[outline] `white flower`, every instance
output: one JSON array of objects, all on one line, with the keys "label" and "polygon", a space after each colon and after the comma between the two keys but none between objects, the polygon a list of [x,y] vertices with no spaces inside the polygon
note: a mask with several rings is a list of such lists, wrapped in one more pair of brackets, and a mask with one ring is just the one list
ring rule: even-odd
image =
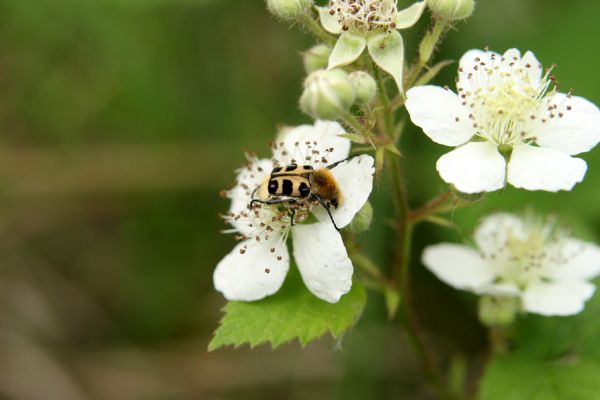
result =
[{"label": "white flower", "polygon": [[328,69],[334,68],[352,63],[359,57],[366,47],[374,62],[383,70],[389,73],[395,80],[400,92],[403,91],[402,79],[403,75],[404,51],[403,38],[397,30],[411,27],[418,21],[426,6],[426,1],[420,1],[405,9],[398,11],[396,0],[331,0],[327,7],[318,7],[321,23],[326,31],[340,36],[330,56]]},{"label": "white flower", "polygon": [[412,120],[435,142],[448,146],[461,146],[439,158],[437,168],[443,180],[465,193],[473,193],[493,191],[503,188],[507,182],[518,188],[550,191],[571,190],[575,184],[582,181],[587,168],[585,161],[570,156],[591,150],[600,140],[600,111],[595,105],[583,98],[557,92],[555,88],[551,88],[554,79],[548,69],[545,73],[535,56],[529,51],[522,56],[518,50],[510,49],[502,55],[489,51],[470,50],[460,60],[457,84],[458,95],[448,89],[435,86],[423,86],[410,89],[407,93],[406,106]]},{"label": "white flower", "polygon": [[[255,301],[275,293],[281,286],[288,270],[290,261],[286,243],[288,236],[292,236],[294,257],[305,285],[314,295],[323,300],[334,303],[351,288],[353,268],[340,234],[335,228],[325,209],[320,204],[298,208],[294,216],[295,226],[291,225],[291,211],[285,207],[259,204],[249,207],[254,190],[268,179],[273,168],[278,165],[303,164],[310,165],[317,169],[348,158],[351,141],[340,136],[347,132],[336,122],[317,121],[314,125],[304,125],[284,131],[273,145],[274,159],[261,159],[251,158],[247,166],[239,170],[236,185],[227,194],[232,201],[230,210],[226,217],[241,241],[217,266],[213,276],[215,288],[229,300]],[[348,225],[367,200],[372,188],[372,182],[374,159],[368,155],[360,155],[341,163],[330,171],[339,185],[342,198],[337,209],[331,208],[331,214],[339,228]],[[316,219],[315,223],[300,223],[312,213]]]},{"label": "white flower", "polygon": [[474,292],[478,294],[519,298],[524,310],[543,315],[568,315],[575,314],[583,310],[584,304],[594,293],[595,287],[589,280],[600,274],[600,248],[594,244],[568,237],[565,232],[555,228],[553,221],[542,222],[531,217],[523,219],[511,214],[500,213],[489,216],[481,222],[475,233],[476,250],[469,246],[445,243],[430,246],[425,249],[422,258],[422,263],[441,280],[457,288]]}]

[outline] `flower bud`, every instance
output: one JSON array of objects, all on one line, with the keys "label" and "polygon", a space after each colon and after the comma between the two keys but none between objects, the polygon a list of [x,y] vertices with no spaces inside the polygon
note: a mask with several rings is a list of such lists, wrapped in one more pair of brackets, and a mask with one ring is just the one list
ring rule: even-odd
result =
[{"label": "flower bud", "polygon": [[355,94],[354,89],[346,72],[340,69],[335,69],[331,70],[319,70],[312,73],[307,77],[304,83],[304,90],[300,99],[300,108],[307,114],[316,119],[334,120],[339,117],[351,107],[355,100]]},{"label": "flower bud", "polygon": [[368,104],[373,99],[376,94],[377,90],[377,86],[375,81],[373,77],[367,73],[363,71],[355,71],[350,74],[349,78],[354,88],[356,96],[356,102],[359,104]]},{"label": "flower bud", "polygon": [[475,0],[428,0],[428,6],[433,14],[438,17],[448,21],[455,21],[465,19],[471,16],[474,11],[475,5]]},{"label": "flower bud", "polygon": [[368,230],[371,224],[373,215],[373,210],[371,204],[367,201],[355,216],[352,221],[350,225],[350,230],[356,233],[360,233]]},{"label": "flower bud", "polygon": [[314,5],[314,0],[267,0],[267,8],[273,15],[285,21],[292,21],[298,19]]},{"label": "flower bud", "polygon": [[303,53],[303,61],[305,70],[307,73],[311,73],[317,70],[326,68],[328,64],[329,57],[331,53],[332,49],[328,46],[324,44],[318,44]]},{"label": "flower bud", "polygon": [[480,321],[485,325],[489,327],[500,327],[510,325],[515,319],[520,309],[520,303],[519,298],[507,296],[498,297],[494,296],[484,296],[479,299],[479,309],[478,313]]}]

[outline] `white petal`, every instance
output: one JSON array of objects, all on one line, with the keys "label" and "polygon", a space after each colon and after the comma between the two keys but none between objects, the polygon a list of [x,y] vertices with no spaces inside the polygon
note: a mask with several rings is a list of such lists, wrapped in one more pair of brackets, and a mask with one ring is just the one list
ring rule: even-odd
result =
[{"label": "white petal", "polygon": [[[332,121],[325,121],[317,120],[314,125],[303,125],[293,128],[286,129],[279,134],[276,140],[277,147],[274,151],[274,156],[281,164],[289,164],[293,161],[300,164],[305,163],[316,167],[329,164],[346,159],[349,155],[351,144],[350,140],[341,136],[347,133],[339,123]],[[306,160],[307,156],[311,160]],[[325,161],[321,161],[324,157]]]},{"label": "white petal", "polygon": [[530,82],[533,86],[537,86],[540,84],[541,80],[544,70],[542,65],[531,51],[527,51],[521,60],[522,67],[528,71],[528,75]]},{"label": "white petal", "polygon": [[[568,154],[573,155],[589,151],[600,142],[600,111],[597,106],[584,98],[575,96],[569,97],[565,94],[559,93],[553,97],[551,104],[558,107],[553,113],[555,118],[547,118],[544,123],[538,118],[537,123],[532,130],[532,135],[536,137],[536,143],[541,146],[551,148]],[[562,117],[558,116],[562,113]]]},{"label": "white petal", "polygon": [[508,182],[518,188],[522,188],[528,190],[542,190],[552,192],[556,192],[560,190],[571,190],[575,184],[582,181],[585,175],[587,168],[585,161],[570,156],[559,151],[547,148],[534,147],[529,145],[520,145],[514,147],[508,166]]},{"label": "white petal", "polygon": [[293,228],[293,250],[295,259],[303,280],[308,289],[317,297],[331,303],[336,303],[340,297],[351,290],[353,268],[340,234],[335,229],[331,223],[315,223],[317,224],[298,225]]},{"label": "white petal", "polygon": [[331,16],[329,7],[317,7],[321,24],[325,30],[333,34],[338,34],[342,33],[342,25],[339,20],[339,17],[335,14]]},{"label": "white petal", "polygon": [[507,65],[514,64],[520,62],[521,56],[520,50],[519,50],[515,48],[511,48],[506,51],[505,52],[502,56],[502,63],[503,65]]},{"label": "white petal", "polygon": [[[331,170],[332,173],[337,181],[341,194],[341,199],[338,209],[331,208],[330,211],[337,226],[341,229],[350,223],[357,212],[361,209],[368,199],[373,187],[374,161],[373,157],[366,155],[361,155],[352,158],[346,162],[340,164]],[[318,207],[312,211],[320,222],[327,223],[331,223],[329,215],[323,207]]]},{"label": "white petal", "polygon": [[455,186],[458,191],[465,193],[477,193],[494,191],[504,187],[505,181],[505,174],[506,164],[504,159],[499,153],[495,145],[489,142],[470,142],[442,156],[437,162],[437,169],[443,180]]},{"label": "white petal", "polygon": [[227,192],[227,196],[232,200],[231,206],[229,212],[236,214],[246,209],[252,197],[252,192],[268,178],[273,167],[273,162],[269,159],[262,159],[258,160],[252,161],[247,166],[242,168],[237,171],[236,185],[232,189]]},{"label": "white petal", "polygon": [[353,34],[349,32],[344,32],[340,36],[333,49],[329,59],[328,69],[330,69],[350,64],[358,58],[364,50],[366,46],[366,39],[361,36]]},{"label": "white petal", "polygon": [[526,239],[526,233],[522,219],[512,214],[506,213],[495,213],[484,218],[477,227],[475,232],[474,239],[481,252],[486,256],[497,255],[499,247],[505,247],[508,237],[512,237]]},{"label": "white petal", "polygon": [[407,93],[406,107],[413,123],[423,129],[424,133],[435,142],[447,146],[457,146],[466,143],[475,133],[472,122],[469,118],[469,110],[461,102],[459,97],[453,92],[437,86],[432,86],[428,85],[411,88]]},{"label": "white petal", "polygon": [[386,33],[376,34],[368,38],[367,44],[369,53],[374,62],[383,70],[393,77],[397,85],[399,92],[403,94],[403,77],[404,55],[404,46],[402,37],[398,31],[394,31]]},{"label": "white petal", "polygon": [[498,53],[476,49],[473,49],[466,52],[461,58],[459,62],[459,67],[457,88],[462,88],[466,91],[473,91],[481,87],[487,87],[488,81],[486,73],[480,73],[485,68],[494,68],[500,65],[502,57]]},{"label": "white petal", "polygon": [[556,263],[555,267],[547,272],[546,276],[554,280],[566,280],[581,279],[586,280],[594,278],[600,274],[600,247],[594,244],[576,239],[569,238],[558,242],[554,246],[560,247],[556,249],[550,247],[547,252],[549,254],[557,254],[557,260],[548,260]]},{"label": "white petal", "polygon": [[426,8],[427,2],[423,0],[424,1],[419,1],[408,7],[402,10],[398,11],[396,18],[396,29],[404,29],[409,28],[416,24],[420,18]]},{"label": "white petal", "polygon": [[[284,241],[257,242],[251,239],[238,244],[217,266],[214,272],[213,279],[215,288],[229,300],[252,301],[258,300],[277,292],[283,283],[289,267],[289,255]],[[240,252],[245,249],[244,254]]]},{"label": "white petal", "polygon": [[583,310],[585,301],[591,298],[595,290],[595,286],[590,283],[582,281],[567,281],[558,283],[538,283],[527,288],[522,297],[524,307],[527,311],[548,316],[563,316],[577,314]]},{"label": "white petal", "polygon": [[460,289],[464,289],[477,292],[482,288],[487,287],[494,279],[494,271],[490,264],[485,261],[478,252],[466,246],[446,243],[426,247],[422,256],[422,263],[441,280],[454,287]]}]

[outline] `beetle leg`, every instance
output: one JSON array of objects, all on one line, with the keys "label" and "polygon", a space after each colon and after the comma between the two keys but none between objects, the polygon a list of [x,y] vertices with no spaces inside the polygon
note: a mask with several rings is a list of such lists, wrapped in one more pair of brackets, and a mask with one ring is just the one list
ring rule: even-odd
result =
[{"label": "beetle leg", "polygon": [[320,196],[316,195],[313,197],[315,197],[327,212],[336,230],[340,230],[336,224],[330,211],[330,207]]}]

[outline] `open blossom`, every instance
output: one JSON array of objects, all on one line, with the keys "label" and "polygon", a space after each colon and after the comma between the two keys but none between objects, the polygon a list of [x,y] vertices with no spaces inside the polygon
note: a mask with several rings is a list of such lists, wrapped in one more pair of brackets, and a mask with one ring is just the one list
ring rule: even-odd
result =
[{"label": "open blossom", "polygon": [[402,92],[403,65],[404,61],[404,46],[402,37],[397,30],[411,27],[419,20],[426,6],[426,1],[420,1],[405,9],[398,11],[396,0],[330,0],[328,6],[318,8],[322,26],[329,32],[340,36],[330,56],[328,69],[334,68],[352,63],[361,55],[366,47],[374,62],[393,77],[400,91]]},{"label": "open blossom", "polygon": [[519,299],[524,310],[534,313],[546,315],[568,315],[575,314],[583,310],[584,304],[594,293],[595,287],[589,280],[600,274],[600,248],[594,244],[568,237],[565,231],[556,228],[554,222],[537,220],[533,217],[520,218],[512,214],[501,213],[490,216],[483,220],[475,232],[476,250],[469,246],[446,243],[429,246],[423,252],[422,263],[440,279],[456,288],[471,291],[481,295],[488,295]]},{"label": "open blossom", "polygon": [[465,193],[489,192],[503,188],[507,182],[518,188],[549,191],[571,190],[575,184],[583,180],[587,167],[585,161],[571,156],[591,150],[600,140],[600,110],[586,99],[558,92],[554,86],[550,70],[545,71],[532,52],[528,51],[522,57],[518,50],[510,49],[502,55],[490,51],[470,50],[460,60],[457,82],[457,94],[447,88],[432,86],[415,87],[408,91],[406,105],[412,121],[437,143],[458,148],[442,156],[437,163],[437,169],[443,180]]},{"label": "open blossom", "polygon": [[[215,288],[229,300],[255,301],[275,293],[282,285],[289,268],[290,260],[286,242],[291,234],[295,260],[305,285],[314,295],[323,300],[334,303],[351,288],[353,268],[340,234],[334,226],[326,210],[319,203],[296,204],[293,216],[290,207],[286,206],[251,203],[255,189],[268,180],[274,167],[295,164],[312,166],[316,169],[325,167],[348,158],[351,144],[349,140],[340,136],[347,132],[336,122],[317,121],[314,125],[305,125],[289,129],[280,134],[273,146],[273,159],[259,159],[251,157],[247,166],[239,170],[236,185],[226,193],[231,200],[230,210],[225,217],[238,235],[240,242],[217,266],[213,276]],[[338,208],[331,207],[332,218],[340,229],[350,223],[355,215],[366,202],[371,192],[374,160],[370,155],[360,155],[343,162],[330,170],[337,182],[341,195]],[[314,224],[304,221],[312,215],[316,218]]]}]

